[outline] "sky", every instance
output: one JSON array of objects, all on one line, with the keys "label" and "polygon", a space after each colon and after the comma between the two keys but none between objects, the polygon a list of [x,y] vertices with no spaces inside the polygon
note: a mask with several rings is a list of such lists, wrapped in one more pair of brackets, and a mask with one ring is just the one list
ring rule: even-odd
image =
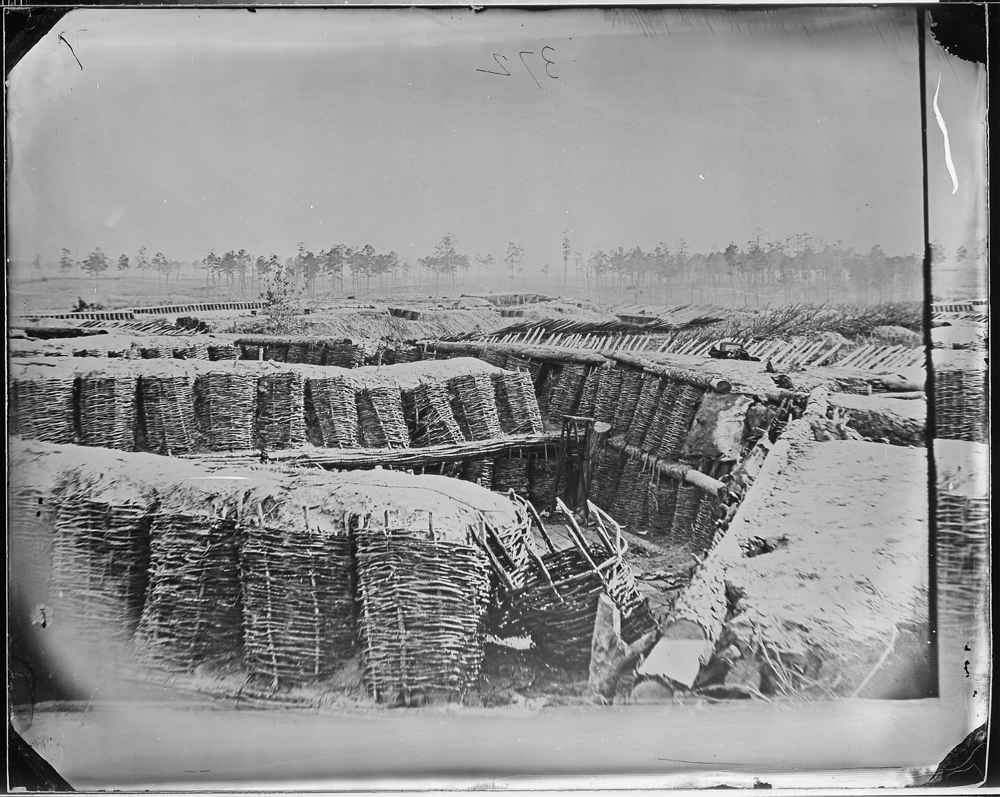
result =
[{"label": "sky", "polygon": [[[650,12],[641,26],[623,10],[304,9],[74,9],[9,73],[8,257],[56,262],[64,246],[80,259],[97,246],[110,256],[161,251],[170,259],[191,260],[231,249],[291,255],[300,242],[315,252],[338,243],[394,251],[411,260],[429,254],[445,233],[454,234],[460,253],[503,255],[509,241],[524,246],[526,268],[560,264],[563,233],[585,258],[596,248],[674,246],[682,238],[693,251],[804,232],[865,251],[877,243],[891,255],[922,250],[920,130],[916,24],[908,9],[791,9],[778,12]],[[950,57],[931,42],[927,61],[930,97],[941,79],[939,101],[959,185],[955,194],[934,112],[928,107],[932,235],[952,251],[985,229],[985,75],[981,67]]]}]

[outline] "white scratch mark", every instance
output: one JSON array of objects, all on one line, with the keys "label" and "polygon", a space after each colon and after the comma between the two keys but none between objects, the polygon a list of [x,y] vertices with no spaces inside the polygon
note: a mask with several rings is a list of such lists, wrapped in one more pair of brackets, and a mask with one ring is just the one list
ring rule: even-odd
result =
[{"label": "white scratch mark", "polygon": [[940,90],[941,80],[941,76],[939,73],[939,78],[933,101],[933,106],[935,117],[943,135],[944,143],[946,164],[953,183],[953,195],[957,192],[959,185],[950,149],[949,137],[943,117],[939,109],[938,102],[938,95]]}]

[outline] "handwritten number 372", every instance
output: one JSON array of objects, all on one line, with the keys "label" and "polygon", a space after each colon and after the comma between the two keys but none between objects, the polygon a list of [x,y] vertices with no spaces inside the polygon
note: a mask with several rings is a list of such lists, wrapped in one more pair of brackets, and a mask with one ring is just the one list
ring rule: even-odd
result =
[{"label": "handwritten number 372", "polygon": [[[484,69],[477,69],[476,71],[503,76],[511,76],[504,63],[500,63],[502,58],[505,63],[508,60],[506,56],[495,52],[493,56],[496,63],[503,71],[496,71]],[[545,72],[548,77],[555,80],[559,76],[552,73],[551,68],[556,62],[546,55],[546,50],[551,51],[554,55],[554,48],[547,46],[540,51],[540,55],[545,63]],[[537,78],[524,58],[525,55],[534,55],[534,51],[521,51],[519,54],[520,60],[540,89],[542,88]]]}]

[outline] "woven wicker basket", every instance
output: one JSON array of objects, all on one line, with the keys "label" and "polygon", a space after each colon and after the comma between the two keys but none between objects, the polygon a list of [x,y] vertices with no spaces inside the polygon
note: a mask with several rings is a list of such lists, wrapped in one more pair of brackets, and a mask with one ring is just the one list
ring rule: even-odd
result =
[{"label": "woven wicker basket", "polygon": [[199,514],[158,513],[151,524],[149,584],[137,636],[139,649],[147,660],[168,669],[191,671],[202,665],[217,666],[242,661],[243,615],[236,538],[236,520]]},{"label": "woven wicker basket", "polygon": [[357,555],[361,659],[365,684],[375,699],[381,702],[409,701],[415,692],[458,699],[476,687],[483,658],[485,624],[489,593],[488,565],[484,552],[476,545],[423,538],[408,532],[371,531],[358,533],[356,547]]},{"label": "woven wicker basket", "polygon": [[62,496],[57,508],[51,580],[51,591],[60,622],[82,636],[93,634],[96,642],[108,634],[130,639],[140,622],[147,585],[150,552],[149,532],[153,517],[151,506],[146,504],[113,504],[91,500],[81,493]]},{"label": "woven wicker basket", "polygon": [[244,606],[246,667],[251,675],[268,681],[275,687],[313,683],[329,677],[355,652],[357,629],[354,604],[354,578],[351,555],[351,541],[349,535],[331,536],[314,530],[273,528],[263,525],[245,525],[240,532],[240,574]]},{"label": "woven wicker basket", "polygon": [[135,449],[138,397],[138,380],[135,374],[103,372],[94,372],[81,375],[79,385],[80,441],[84,445],[131,451]]}]

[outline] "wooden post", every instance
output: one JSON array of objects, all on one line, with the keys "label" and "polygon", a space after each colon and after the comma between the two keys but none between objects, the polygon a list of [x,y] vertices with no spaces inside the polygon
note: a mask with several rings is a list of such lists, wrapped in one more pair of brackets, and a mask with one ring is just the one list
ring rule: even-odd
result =
[{"label": "wooden post", "polygon": [[581,468],[579,497],[581,505],[588,506],[590,497],[590,489],[592,482],[595,465],[599,455],[607,443],[611,428],[611,424],[604,422],[596,422],[588,431],[585,448],[583,467]]}]

